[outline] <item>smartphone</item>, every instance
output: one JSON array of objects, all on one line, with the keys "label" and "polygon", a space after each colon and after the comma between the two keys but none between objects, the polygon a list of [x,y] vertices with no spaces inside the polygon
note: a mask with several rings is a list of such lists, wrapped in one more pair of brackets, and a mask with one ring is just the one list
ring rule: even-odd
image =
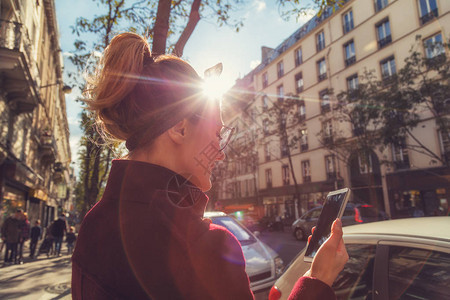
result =
[{"label": "smartphone", "polygon": [[345,209],[347,203],[350,195],[350,188],[345,188],[339,190],[333,191],[328,194],[326,198],[323,206],[314,232],[309,243],[308,243],[304,258],[304,262],[312,262],[315,255],[322,244],[327,240],[331,233],[331,228],[333,221],[337,218],[341,218]]}]

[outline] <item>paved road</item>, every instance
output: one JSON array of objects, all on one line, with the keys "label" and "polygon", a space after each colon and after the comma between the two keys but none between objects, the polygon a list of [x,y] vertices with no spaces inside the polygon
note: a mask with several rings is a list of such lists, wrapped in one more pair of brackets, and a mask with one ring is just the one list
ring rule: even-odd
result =
[{"label": "paved road", "polygon": [[290,230],[286,227],[284,232],[276,231],[265,231],[260,234],[259,239],[268,245],[275,251],[279,254],[285,264],[288,265],[291,261],[306,245],[306,241],[299,241],[295,239]]},{"label": "paved road", "polygon": [[43,300],[55,299],[71,300],[70,288],[71,274],[71,267],[70,256],[66,255],[59,257],[46,258],[43,254],[38,260],[27,260],[23,265],[13,265],[5,266],[0,269],[0,299]]}]

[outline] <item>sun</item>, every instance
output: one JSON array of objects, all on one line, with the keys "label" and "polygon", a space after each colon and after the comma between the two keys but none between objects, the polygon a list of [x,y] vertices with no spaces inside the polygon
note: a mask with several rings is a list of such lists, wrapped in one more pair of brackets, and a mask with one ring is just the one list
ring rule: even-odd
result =
[{"label": "sun", "polygon": [[203,83],[203,92],[208,98],[213,99],[221,98],[227,91],[230,87],[224,82],[223,78],[217,77],[211,77],[209,78],[205,78],[204,82]]}]

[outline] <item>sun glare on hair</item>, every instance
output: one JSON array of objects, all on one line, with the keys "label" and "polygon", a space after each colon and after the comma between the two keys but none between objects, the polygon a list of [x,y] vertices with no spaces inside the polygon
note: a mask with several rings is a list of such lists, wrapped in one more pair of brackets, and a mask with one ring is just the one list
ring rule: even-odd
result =
[{"label": "sun glare on hair", "polygon": [[216,77],[212,77],[210,78],[206,78],[203,84],[203,92],[208,98],[213,99],[221,98],[228,88],[226,86],[220,78]]}]

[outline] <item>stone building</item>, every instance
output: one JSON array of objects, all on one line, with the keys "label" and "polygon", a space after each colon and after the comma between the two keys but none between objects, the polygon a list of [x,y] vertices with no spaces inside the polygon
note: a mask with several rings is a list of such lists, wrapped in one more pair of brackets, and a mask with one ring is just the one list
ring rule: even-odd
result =
[{"label": "stone building", "polygon": [[40,218],[43,226],[47,226],[59,213],[64,212],[62,208],[69,197],[70,187],[70,178],[69,174],[71,158],[69,143],[69,133],[65,101],[65,93],[71,88],[62,84],[62,56],[60,48],[58,28],[53,0],[28,1],[24,0],[0,0],[0,6],[0,201],[0,223],[12,212],[18,208],[24,209],[28,213],[31,223]]},{"label": "stone building", "polygon": [[[447,41],[450,37],[450,2],[443,0],[350,0],[334,11],[330,9],[308,21],[274,49],[262,47],[261,63],[241,80],[227,93],[224,107],[228,108],[227,123],[232,124],[238,120],[246,120],[246,116],[252,116],[253,124],[246,128],[259,128],[255,145],[258,158],[255,174],[258,199],[247,202],[263,205],[267,216],[283,215],[292,218],[297,217],[307,210],[320,204],[329,191],[346,186],[352,188],[353,194],[351,201],[368,203],[394,217],[402,217],[406,206],[398,205],[398,201],[418,207],[428,216],[437,209],[448,213],[450,197],[450,169],[440,161],[432,160],[422,153],[393,146],[380,150],[375,148],[367,159],[361,159],[356,152],[349,155],[344,162],[325,147],[319,136],[326,133],[330,140],[339,131],[347,134],[349,140],[358,133],[347,124],[336,121],[332,115],[337,93],[355,88],[365,69],[372,70],[377,78],[389,78],[402,68],[411,48],[420,36],[419,51],[429,58],[436,55],[448,55],[448,47],[440,47],[437,53],[428,48],[430,41]],[[283,142],[276,134],[277,129],[264,112],[278,102],[290,97],[297,99],[296,113],[301,122],[288,130],[298,135],[298,145],[291,152],[293,171],[299,186],[300,193],[297,200],[288,156]],[[450,138],[440,132],[435,120],[427,111],[421,114],[421,123],[414,130],[414,134],[439,157],[448,157],[450,150]],[[235,197],[245,184],[234,170],[219,177],[223,187],[218,197],[223,206],[237,202],[247,204],[245,197]],[[227,159],[219,169],[236,169],[236,159]],[[239,134],[231,143],[231,149],[239,140]]]}]

